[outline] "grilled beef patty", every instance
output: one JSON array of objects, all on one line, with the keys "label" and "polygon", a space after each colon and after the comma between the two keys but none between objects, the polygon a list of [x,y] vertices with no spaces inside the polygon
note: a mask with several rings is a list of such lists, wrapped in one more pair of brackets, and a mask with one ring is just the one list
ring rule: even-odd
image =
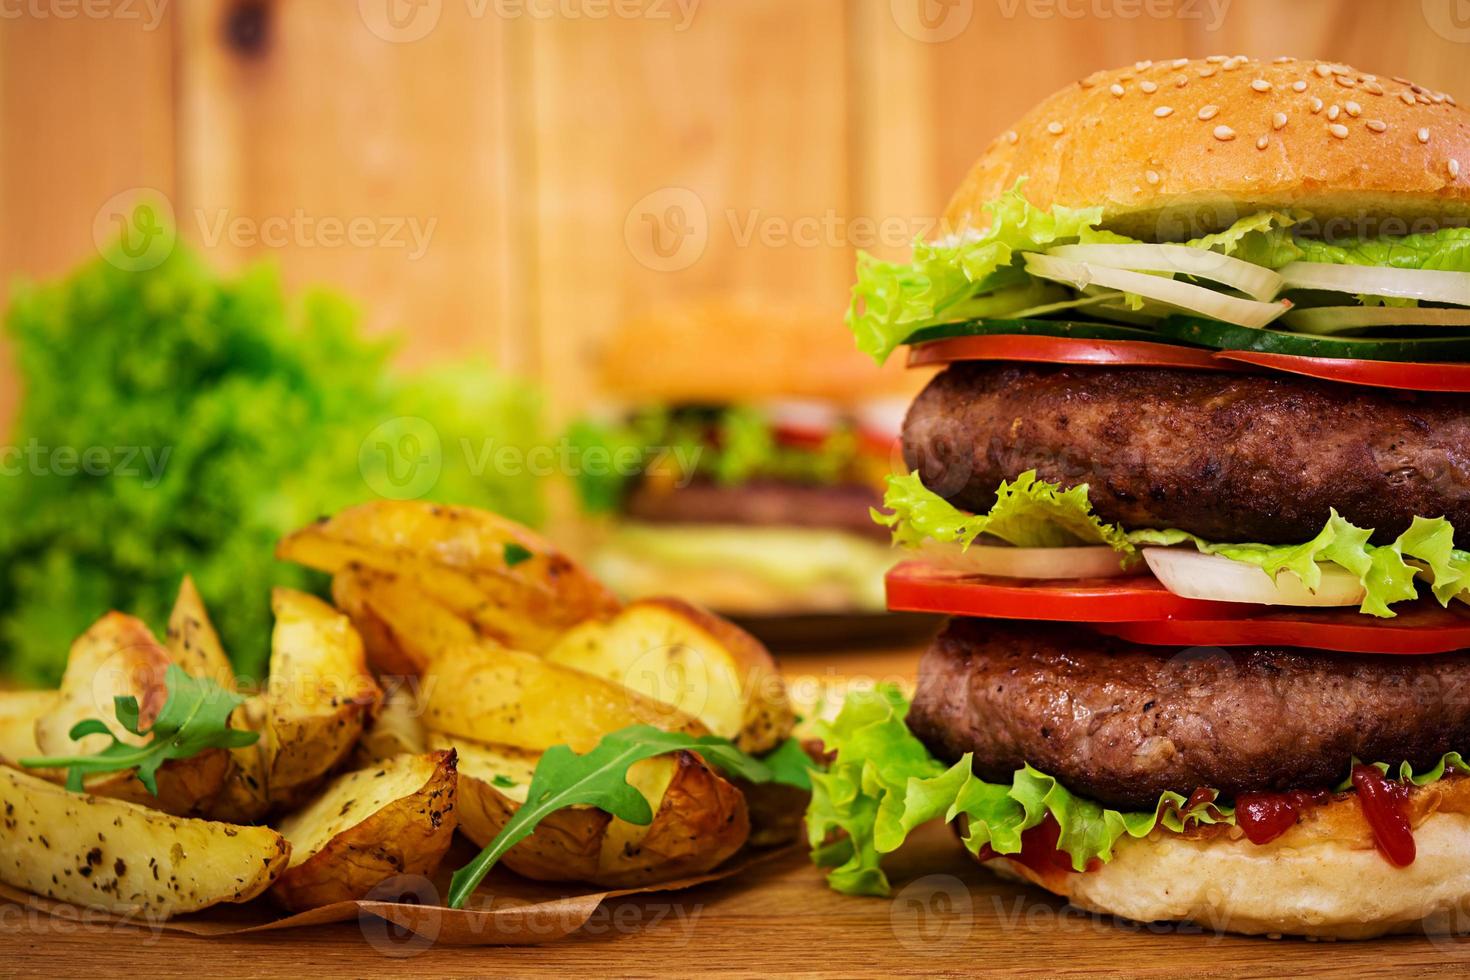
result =
[{"label": "grilled beef patty", "polygon": [[872,520],[869,510],[882,504],[882,495],[867,485],[808,485],[766,480],[726,486],[704,481],[669,490],[639,486],[630,495],[624,506],[625,516],[650,523],[682,523],[801,527],[841,530],[886,543],[892,532]]},{"label": "grilled beef patty", "polygon": [[973,751],[975,773],[988,780],[1008,780],[1025,762],[1060,780],[1069,790],[1123,809],[1150,809],[1166,789],[1187,795],[1199,787],[1215,788],[1228,799],[1241,792],[1328,787],[1346,777],[1352,759],[1428,766],[1447,751],[1470,747],[1470,652],[1431,656],[1362,656],[1279,648],[1185,650],[1135,645],[1067,625],[956,618],[949,623],[922,659],[909,725],[938,756],[953,761]]},{"label": "grilled beef patty", "polygon": [[1179,528],[1216,541],[1290,543],[1308,540],[1322,529],[1333,508],[1356,525],[1376,529],[1374,543],[1389,543],[1418,516],[1450,518],[1458,530],[1460,547],[1470,547],[1470,396],[1398,393],[1286,376],[1241,375],[1172,369],[1080,367],[971,362],[953,365],[933,380],[911,408],[904,430],[904,458],[929,487],[967,510],[988,511],[999,483],[1034,468],[1042,478],[1068,487],[1087,482],[1094,508],[1103,519],[1132,528]]}]

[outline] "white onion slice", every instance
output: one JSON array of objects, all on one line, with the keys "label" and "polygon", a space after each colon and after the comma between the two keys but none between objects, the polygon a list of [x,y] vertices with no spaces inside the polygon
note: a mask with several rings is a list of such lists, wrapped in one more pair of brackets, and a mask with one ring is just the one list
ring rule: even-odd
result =
[{"label": "white onion slice", "polygon": [[1216,555],[1206,555],[1191,549],[1145,548],[1142,553],[1150,569],[1169,592],[1186,598],[1243,603],[1313,607],[1360,606],[1367,592],[1356,576],[1337,565],[1321,564],[1321,581],[1315,593],[1308,589],[1294,572],[1282,571],[1274,580],[1260,567]]},{"label": "white onion slice", "polygon": [[1210,289],[1160,276],[1071,261],[1040,253],[1025,253],[1026,269],[1035,276],[1065,283],[1079,290],[1094,285],[1120,290],[1164,303],[1174,308],[1250,328],[1264,327],[1289,309],[1291,305],[1288,301],[1266,303],[1235,297]]},{"label": "white onion slice", "polygon": [[1126,270],[1186,274],[1235,288],[1256,300],[1265,302],[1275,299],[1285,284],[1283,278],[1276,272],[1248,262],[1205,249],[1176,244],[1088,244],[1062,246],[1048,250],[1047,254],[1065,259]]},{"label": "white onion slice", "polygon": [[943,544],[930,541],[919,549],[920,554],[932,564],[966,573],[1018,579],[1074,579],[1119,577],[1132,573],[1123,568],[1123,555],[1109,546],[1091,546],[1035,548],[974,544],[964,550],[953,544]]},{"label": "white onion slice", "polygon": [[1292,310],[1282,321],[1299,332],[1317,335],[1332,335],[1354,329],[1393,326],[1470,327],[1470,310],[1438,308],[1339,306]]},{"label": "white onion slice", "polygon": [[1403,298],[1470,306],[1470,273],[1439,270],[1405,269],[1297,261],[1287,264],[1280,271],[1287,288],[1324,290],[1364,295]]}]

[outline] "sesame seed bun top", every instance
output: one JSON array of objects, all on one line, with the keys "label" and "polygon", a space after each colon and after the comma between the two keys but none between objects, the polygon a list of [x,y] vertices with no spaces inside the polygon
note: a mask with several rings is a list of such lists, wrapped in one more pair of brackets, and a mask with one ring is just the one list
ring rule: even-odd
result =
[{"label": "sesame seed bun top", "polygon": [[1098,72],[1049,97],[989,145],[949,204],[945,218],[950,231],[987,223],[982,205],[1026,177],[1025,195],[1034,205],[1102,206],[1106,226],[1145,240],[1177,240],[1215,230],[1258,210],[1291,208],[1309,212],[1330,235],[1358,236],[1428,230],[1440,222],[1462,224],[1470,219],[1470,114],[1451,97],[1397,77],[1379,77],[1340,64],[1284,58],[1268,62],[1218,56],[1138,63],[1125,69]]},{"label": "sesame seed bun top", "polygon": [[913,397],[933,372],[905,371],[900,358],[880,368],[853,346],[840,309],[775,305],[736,298],[724,298],[653,310],[627,320],[603,347],[599,376],[604,393],[630,404],[734,404],[806,398],[851,407],[894,396]]}]

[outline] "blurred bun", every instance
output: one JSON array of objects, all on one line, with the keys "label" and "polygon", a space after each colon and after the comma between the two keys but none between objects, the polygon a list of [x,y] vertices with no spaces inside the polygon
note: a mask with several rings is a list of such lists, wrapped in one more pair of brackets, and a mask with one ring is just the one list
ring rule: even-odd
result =
[{"label": "blurred bun", "polygon": [[[1197,236],[1262,209],[1294,208],[1307,211],[1336,237],[1427,231],[1414,223],[1470,220],[1470,115],[1449,96],[1397,78],[1374,76],[1340,64],[1284,59],[1270,62],[1216,57],[1143,62],[1125,69],[1098,72],[1049,97],[989,145],[951,201],[944,218],[950,231],[983,226],[989,221],[981,206],[1026,177],[1025,195],[1034,205],[1102,206],[1106,225],[1134,237],[1168,241]],[[1398,231],[1383,218],[1411,225]]]},{"label": "blurred bun", "polygon": [[[1470,924],[1470,815],[1432,808],[1437,804],[1425,799],[1417,809],[1430,811],[1413,828],[1418,856],[1408,867],[1394,867],[1377,852],[1355,796],[1349,795],[1316,810],[1295,829],[1263,846],[1224,833],[1194,838],[1169,834],[1137,840],[1124,837],[1116,846],[1114,859],[1093,872],[1043,876],[1001,857],[984,863],[1003,877],[1034,883],[1089,911],[1115,915],[1140,922],[1191,921],[1209,929],[1248,934],[1358,939],[1397,933],[1441,934],[1466,931]],[[1435,796],[1433,786],[1418,793]]]},{"label": "blurred bun", "polygon": [[855,349],[839,309],[777,309],[752,303],[708,302],[653,312],[630,320],[606,344],[599,376],[605,392],[631,403],[718,404],[803,398],[852,405],[894,395],[911,396],[918,392],[931,372],[905,371],[900,358],[880,368]]}]

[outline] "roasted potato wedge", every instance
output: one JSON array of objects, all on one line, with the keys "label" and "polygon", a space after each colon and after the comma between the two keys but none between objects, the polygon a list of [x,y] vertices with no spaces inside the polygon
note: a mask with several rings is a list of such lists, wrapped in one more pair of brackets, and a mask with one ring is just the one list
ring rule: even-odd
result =
[{"label": "roasted potato wedge", "polygon": [[332,590],[334,603],[350,618],[362,637],[369,662],[380,675],[416,678],[427,669],[439,651],[479,643],[483,639],[471,621],[450,610],[412,583],[393,575],[359,566],[351,566],[334,575]]},{"label": "roasted potato wedge", "polygon": [[594,747],[604,734],[635,724],[648,724],[665,730],[708,734],[703,724],[673,707],[589,674],[522,652],[483,646],[445,651],[423,683],[424,723],[429,730],[479,741],[539,751],[563,743],[582,753]]},{"label": "roasted potato wedge", "polygon": [[676,706],[699,720],[714,734],[731,739],[744,751],[757,755],[776,747],[789,733],[795,721],[781,678],[768,651],[752,636],[728,622],[678,599],[659,598],[636,601],[611,618],[588,622],[572,629],[546,654],[546,660],[603,677],[640,694]]},{"label": "roasted potato wedge", "polygon": [[401,684],[390,686],[386,691],[377,715],[367,726],[355,749],[354,762],[358,768],[365,768],[402,755],[421,755],[427,751],[426,736],[420,716],[420,710],[414,690]]},{"label": "roasted potato wedge", "polygon": [[42,717],[54,711],[60,700],[59,691],[0,691],[0,758],[15,764],[19,759],[40,755],[35,737],[36,722]]},{"label": "roasted potato wedge", "polygon": [[[503,859],[508,868],[526,877],[546,881],[584,881],[607,887],[636,887],[704,873],[719,865],[742,847],[750,831],[745,797],[692,752],[678,752],[642,761],[629,770],[628,782],[642,793],[656,816],[648,827],[626,823],[590,806],[561,810],[546,818],[529,838],[512,848]],[[538,756],[528,751],[436,736],[430,740],[437,747],[453,747],[460,755],[460,828],[478,846],[486,846],[524,802]]]},{"label": "roasted potato wedge", "polygon": [[[77,722],[98,718],[125,744],[145,745],[152,736],[138,736],[126,730],[117,719],[114,698],[129,695],[138,700],[140,727],[151,725],[169,697],[164,675],[172,659],[142,621],[114,612],[103,617],[72,645],[55,708],[35,721],[35,741],[40,756],[91,755],[111,744],[106,736],[94,735],[73,741],[68,733]],[[154,797],[130,772],[92,776],[85,785],[91,795],[128,801],[177,815],[194,815],[223,788],[230,770],[230,757],[224,749],[210,749],[186,759],[169,760],[157,773],[158,796]],[[43,773],[49,777],[62,778],[60,773]]]},{"label": "roasted potato wedge", "polygon": [[354,564],[397,575],[475,626],[477,633],[514,648],[537,652],[547,649],[565,629],[586,619],[607,614],[619,607],[616,599],[606,587],[544,539],[513,522],[486,511],[414,501],[380,500],[353,508],[294,533],[279,543],[276,556],[335,574]]},{"label": "roasted potato wedge", "polygon": [[264,892],[287,865],[290,847],[282,836],[270,829],[179,818],[121,801],[71,793],[54,783],[13,769],[0,768],[0,810],[5,814],[0,839],[0,880],[14,887],[60,901],[119,914],[140,914],[165,918],[222,904],[248,901]]},{"label": "roasted potato wedge", "polygon": [[276,621],[273,633],[269,683],[263,697],[262,755],[269,803],[274,807],[288,807],[305,799],[349,756],[382,695],[367,668],[361,640],[346,617],[311,595],[279,588],[271,596]]},{"label": "roasted potato wedge", "polygon": [[295,911],[362,898],[381,882],[398,874],[427,875],[435,870],[449,847],[458,822],[456,807],[456,758],[453,750],[413,756],[401,755],[376,767],[341,775],[304,808],[281,821],[279,830],[291,844],[291,860],[270,891],[273,898],[288,910]]},{"label": "roasted potato wedge", "polygon": [[266,816],[270,808],[270,800],[267,788],[264,753],[265,701],[259,697],[251,697],[231,715],[231,728],[259,733],[263,737],[252,745],[229,750],[231,765],[224,784],[219,793],[202,807],[202,815],[213,820],[237,823],[257,823]]},{"label": "roasted potato wedge", "polygon": [[210,679],[227,691],[236,691],[236,679],[232,665],[224,650],[201,597],[191,577],[185,575],[167,626],[166,645],[170,658],[191,676]]}]

